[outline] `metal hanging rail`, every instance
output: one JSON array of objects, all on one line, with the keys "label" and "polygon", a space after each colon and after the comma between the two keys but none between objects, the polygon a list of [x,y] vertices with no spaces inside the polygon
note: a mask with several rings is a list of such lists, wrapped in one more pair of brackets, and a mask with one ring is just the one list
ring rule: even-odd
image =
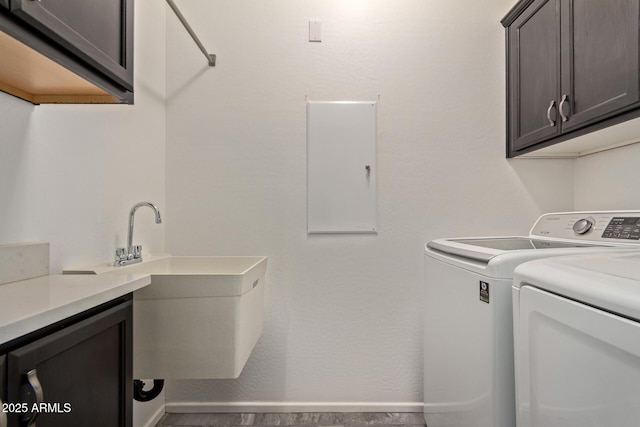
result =
[{"label": "metal hanging rail", "polygon": [[185,18],[175,4],[173,0],[166,0],[169,5],[199,48],[206,57],[210,66],[215,66],[216,60],[216,54],[209,54],[186,20]]}]

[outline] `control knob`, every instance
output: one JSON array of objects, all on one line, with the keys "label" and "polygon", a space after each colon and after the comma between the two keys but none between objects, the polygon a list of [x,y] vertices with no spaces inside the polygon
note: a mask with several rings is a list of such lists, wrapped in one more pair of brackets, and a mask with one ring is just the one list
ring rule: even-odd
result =
[{"label": "control knob", "polygon": [[573,226],[573,231],[578,235],[583,235],[589,232],[592,228],[595,222],[596,221],[592,218],[584,218],[575,222]]}]

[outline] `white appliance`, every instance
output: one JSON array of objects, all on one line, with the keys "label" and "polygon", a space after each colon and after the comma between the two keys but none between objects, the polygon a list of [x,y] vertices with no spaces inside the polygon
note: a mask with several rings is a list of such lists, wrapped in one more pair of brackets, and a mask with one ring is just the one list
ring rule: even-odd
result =
[{"label": "white appliance", "polygon": [[515,420],[512,301],[511,291],[514,269],[524,262],[541,258],[602,252],[614,248],[636,247],[639,241],[624,238],[612,231],[611,225],[623,217],[640,217],[640,212],[615,211],[611,212],[574,212],[545,214],[536,221],[528,236],[441,239],[428,242],[425,249],[425,282],[424,355],[424,414],[428,427],[514,427]]},{"label": "white appliance", "polygon": [[[531,262],[517,268],[514,277],[513,297],[514,301],[514,330],[516,338],[516,354],[517,418],[519,427],[582,427],[586,426],[637,427],[640,423],[640,252],[633,253],[572,256]],[[640,233],[640,217],[623,219],[632,227],[635,241]]]}]

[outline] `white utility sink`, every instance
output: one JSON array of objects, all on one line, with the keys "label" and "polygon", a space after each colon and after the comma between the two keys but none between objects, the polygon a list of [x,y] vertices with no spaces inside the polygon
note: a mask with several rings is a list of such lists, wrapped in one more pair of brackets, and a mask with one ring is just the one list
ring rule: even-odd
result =
[{"label": "white utility sink", "polygon": [[267,257],[185,256],[148,256],[143,262],[122,267],[115,267],[104,264],[84,269],[66,270],[64,274],[151,274],[151,285],[134,292],[134,378],[147,379],[185,379],[238,378],[262,331],[264,312],[264,280],[267,263]]}]

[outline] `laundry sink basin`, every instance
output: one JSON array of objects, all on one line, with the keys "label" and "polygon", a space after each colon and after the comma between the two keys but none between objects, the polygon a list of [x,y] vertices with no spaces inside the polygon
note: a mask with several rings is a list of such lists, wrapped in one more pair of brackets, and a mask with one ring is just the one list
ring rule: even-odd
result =
[{"label": "laundry sink basin", "polygon": [[182,298],[212,296],[234,296],[241,295],[253,289],[266,270],[267,258],[252,256],[166,256],[162,257],[154,257],[148,261],[123,267],[115,267],[108,273],[115,274],[150,274],[152,279],[152,285],[142,289],[135,294],[136,299],[149,299]]},{"label": "laundry sink basin", "polygon": [[85,269],[65,270],[66,274],[74,273],[93,274],[151,274],[151,285],[134,292],[134,350],[134,378],[147,379],[192,379],[235,378],[239,376],[262,332],[264,313],[264,280],[267,263],[267,257],[249,256],[150,256],[140,263],[120,267],[103,264]]}]

